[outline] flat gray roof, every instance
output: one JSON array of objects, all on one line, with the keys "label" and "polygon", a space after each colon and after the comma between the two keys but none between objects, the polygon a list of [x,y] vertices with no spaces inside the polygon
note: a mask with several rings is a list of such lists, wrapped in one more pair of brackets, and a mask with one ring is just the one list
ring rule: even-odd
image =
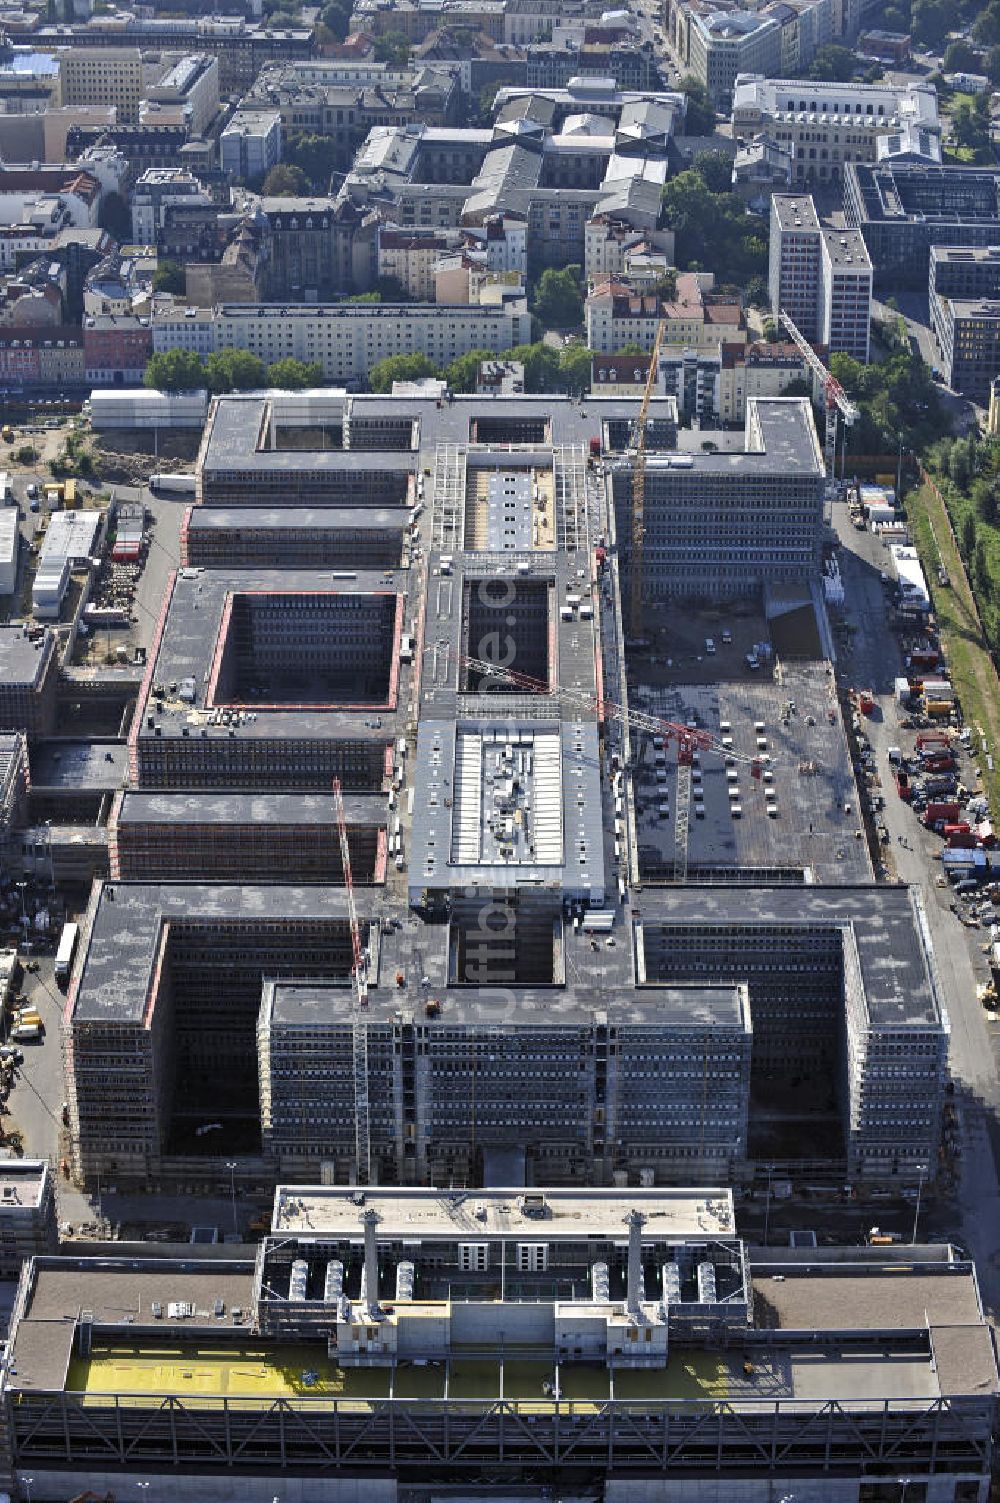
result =
[{"label": "flat gray roof", "polygon": [[[71,987],[66,1009],[66,1020],[143,1023],[152,1002],[161,936],[165,924],[201,923],[312,922],[348,921],[347,897],[344,888],[271,884],[238,885],[189,882],[153,884],[103,881],[97,884],[91,899],[92,925],[76,985]],[[357,892],[357,906],[363,919],[371,899],[364,888]]]},{"label": "flat gray roof", "polygon": [[[206,694],[228,598],[232,596],[273,593],[279,595],[395,595],[405,599],[410,580],[406,570],[382,569],[335,571],[328,569],[220,569],[208,566],[181,570],[173,583],[150,687],[163,686],[165,691],[152,728],[147,723],[154,698],[148,697],[142,706],[138,732],[140,739],[185,735],[219,741],[233,735],[248,739],[325,739],[349,732],[353,738],[389,741],[396,722],[396,711],[392,707],[308,704],[275,707],[255,703],[235,727],[206,707]],[[181,702],[168,686],[194,680],[195,704]],[[401,674],[408,671],[406,665],[397,665]],[[403,698],[397,684],[397,703]]]},{"label": "flat gray roof", "polygon": [[800,480],[808,477],[819,483],[825,479],[825,467],[809,399],[796,397],[774,398],[748,398],[747,405],[747,432],[755,435],[752,447],[742,446],[738,452],[693,453],[683,467],[676,465],[671,454],[652,452],[647,455],[647,475],[654,480],[663,475],[683,484],[684,476],[729,475],[744,477],[766,476],[770,480]]},{"label": "flat gray roof", "polygon": [[33,747],[30,756],[32,786],[36,789],[45,788],[67,792],[113,791],[123,786],[128,768],[128,747],[123,741],[67,741],[55,740],[42,742]]},{"label": "flat gray roof", "polygon": [[[443,1191],[399,1188],[365,1188],[363,1209],[378,1213],[378,1238],[464,1239],[474,1233],[507,1239],[524,1238],[529,1231],[581,1240],[592,1236],[626,1240],[625,1216],[632,1208],[645,1216],[644,1235],[652,1241],[672,1237],[731,1237],[735,1231],[732,1192],[729,1188],[675,1188],[610,1190],[549,1188],[531,1193],[545,1195],[545,1218],[522,1215],[516,1190]],[[327,1232],[363,1239],[362,1209],[352,1200],[356,1190],[322,1186],[277,1186],[271,1230],[285,1234]]]},{"label": "flat gray roof", "polygon": [[926,922],[918,894],[903,885],[749,887],[702,884],[658,889],[646,887],[642,895],[642,922],[645,930],[677,924],[705,926],[708,953],[714,936],[721,938],[729,927],[851,928],[855,937],[870,1019],[879,1027],[948,1029],[947,1023],[929,967],[925,942]]},{"label": "flat gray roof", "polygon": [[[390,966],[381,966],[382,987],[369,989],[368,1022],[391,1023],[404,1013],[420,1009],[420,1023],[430,1031],[458,1026],[472,1029],[497,1027],[591,1028],[597,1013],[606,1013],[614,1026],[730,1029],[740,1035],[750,1031],[749,1012],[744,987],[725,983],[694,985],[633,987],[627,984],[611,998],[599,981],[599,964],[594,962],[594,982],[579,979],[564,986],[452,986],[430,983],[418,999],[390,987]],[[353,1010],[353,992],[349,982],[265,982],[264,1016],[284,1026],[307,1025],[350,1026]],[[428,995],[439,1003],[440,1011],[435,1020],[424,1017],[422,1004]],[[595,959],[587,944],[588,957]]]},{"label": "flat gray roof", "polygon": [[45,657],[43,650],[51,639],[50,629],[46,628],[34,641],[30,640],[24,628],[14,625],[0,625],[0,680],[7,685],[36,685],[42,677],[42,667]]},{"label": "flat gray roof", "polygon": [[[335,824],[333,794],[314,793],[168,792],[132,790],[125,790],[117,818],[117,824],[207,824],[304,825]],[[388,815],[386,797],[381,794],[347,794],[342,795],[347,825],[371,824],[385,826]]]},{"label": "flat gray roof", "polygon": [[[253,506],[227,507],[208,504],[193,507],[188,524],[189,531],[240,530],[250,531],[267,529],[277,531],[300,529],[318,532],[354,529],[401,531],[407,526],[412,511],[406,506],[373,508],[331,506],[270,508]],[[386,458],[381,454],[369,457]],[[384,469],[384,464],[372,467]]]},{"label": "flat gray roof", "polygon": [[782,1263],[780,1275],[754,1273],[753,1282],[756,1323],[762,1326],[808,1331],[879,1330],[894,1327],[922,1329],[927,1325],[979,1326],[984,1320],[973,1270],[968,1266],[944,1265],[930,1272],[888,1263],[849,1270],[798,1268]]},{"label": "flat gray roof", "polygon": [[[204,1333],[232,1327],[232,1309],[252,1310],[254,1269],[253,1261],[137,1260],[114,1258],[87,1259],[65,1258],[36,1258],[25,1308],[13,1335],[11,1387],[27,1390],[63,1390],[74,1349],[76,1328],[84,1310],[91,1314],[95,1326],[117,1326],[129,1341],[137,1340],[136,1326],[156,1327],[164,1337],[194,1330]],[[169,1302],[186,1300],[196,1308],[181,1324],[165,1319]],[[225,1316],[214,1316],[215,1301],[224,1301]],[[154,1302],[162,1306],[163,1316],[158,1320],[152,1309]]]},{"label": "flat gray roof", "polygon": [[822,236],[830,262],[840,270],[850,267],[859,272],[871,271],[872,265],[869,254],[860,230],[844,228],[823,229]]},{"label": "flat gray roof", "polygon": [[812,195],[803,193],[792,195],[775,194],[772,198],[773,213],[781,230],[816,230],[820,227]]}]

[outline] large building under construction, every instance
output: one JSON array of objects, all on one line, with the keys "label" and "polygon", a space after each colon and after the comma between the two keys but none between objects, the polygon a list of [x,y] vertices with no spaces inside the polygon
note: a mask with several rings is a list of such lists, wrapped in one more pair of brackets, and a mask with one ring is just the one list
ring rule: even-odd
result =
[{"label": "large building under construction", "polygon": [[174,1498],[325,1501],[563,1495],[619,1503],[695,1503],[724,1496],[759,1503],[792,1497],[802,1503],[986,1502],[998,1386],[996,1356],[973,1269],[948,1247],[748,1249],[737,1236],[729,1189],[349,1190],[298,1184],[277,1188],[271,1229],[254,1258],[121,1255],[34,1257],[21,1274],[0,1381],[0,1485],[42,1498],[67,1497],[82,1487],[162,1503]]},{"label": "large building under construction", "polygon": [[[702,682],[648,693],[626,678],[634,652],[621,627],[628,558],[618,552],[635,404],[602,399],[355,397],[332,392],[217,399],[200,452],[197,502],[186,519],[187,562],[169,584],[129,742],[130,784],[112,809],[108,880],[95,884],[65,1008],[67,1095],[73,1170],[84,1179],[169,1186],[215,1175],[222,1154],[258,1178],[390,1184],[680,1184],[741,1178],[759,1161],[800,1161],[848,1176],[910,1182],[935,1171],[945,1090],[948,1029],[920,898],[901,886],[875,885],[836,699],[816,578],[822,523],[822,471],[808,404],[800,399],[750,401],[745,451],[681,461],[673,399],[655,399],[649,411],[646,510],[649,594],[672,593],[682,573],[711,597],[729,580],[732,557],[717,550],[719,511],[685,494],[684,557],[657,562],[656,537],[673,527],[679,495],[656,476],[716,485],[756,551],[743,581],[748,598],[762,586],[802,601],[817,645],[811,660],[771,671],[771,645],[758,643],[751,676],[737,655],[705,661]],[[352,537],[398,535],[381,561],[351,552],[343,532],[348,501]],[[313,526],[320,543],[313,560],[296,551]]]}]

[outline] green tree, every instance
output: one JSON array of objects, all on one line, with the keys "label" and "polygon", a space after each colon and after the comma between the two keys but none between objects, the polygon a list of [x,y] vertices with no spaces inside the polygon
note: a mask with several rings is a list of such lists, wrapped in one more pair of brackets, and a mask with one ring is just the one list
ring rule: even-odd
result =
[{"label": "green tree", "polygon": [[533,394],[559,391],[561,387],[560,356],[559,351],[539,340],[535,343],[516,347],[506,353],[506,358],[518,361],[524,366],[526,391]]},{"label": "green tree", "polygon": [[678,266],[695,270],[695,265],[712,267],[720,283],[744,284],[752,276],[762,274],[767,265],[767,247],[757,231],[760,227],[734,195],[713,193],[699,173],[690,169],[680,173],[666,184],[662,196],[664,221],[675,232],[675,253]]},{"label": "green tree", "polygon": [[150,358],[144,374],[144,384],[148,387],[162,391],[178,391],[204,388],[206,384],[206,371],[199,355],[191,351],[175,348],[167,351],[154,353]]},{"label": "green tree", "polygon": [[762,311],[768,309],[770,305],[770,296],[767,281],[761,274],[750,278],[746,285],[745,294],[746,303],[750,306]]},{"label": "green tree", "polygon": [[566,391],[573,396],[581,396],[590,390],[593,353],[585,344],[575,342],[564,347],[559,354],[559,371]]},{"label": "green tree", "polygon": [[377,304],[382,302],[382,295],[379,290],[374,289],[368,291],[352,295],[345,300],[352,304]]},{"label": "green tree", "polygon": [[493,115],[496,96],[501,86],[499,83],[490,83],[481,88],[478,98],[478,112],[480,120],[485,123],[490,121]]},{"label": "green tree", "polygon": [[968,439],[955,439],[951,449],[949,463],[949,472],[956,485],[960,490],[964,490],[968,487],[972,474],[972,458]]},{"label": "green tree", "polygon": [[971,512],[966,512],[962,520],[959,537],[960,549],[964,560],[969,563],[975,546],[977,533],[976,520]]},{"label": "green tree", "polygon": [[371,367],[368,377],[370,391],[377,393],[390,393],[394,382],[413,381],[440,376],[440,371],[427,356],[419,353],[408,355],[399,355],[383,359]]},{"label": "green tree", "polygon": [[848,82],[853,76],[857,65],[855,55],[849,48],[836,44],[827,44],[818,49],[808,70],[807,77],[820,82]]},{"label": "green tree", "polygon": [[21,446],[14,452],[13,456],[17,463],[25,466],[29,466],[35,463],[39,456],[38,451],[31,444],[26,444]]},{"label": "green tree", "polygon": [[209,390],[215,393],[261,389],[265,383],[265,366],[261,359],[247,350],[239,349],[227,349],[209,354],[205,363],[205,371]]},{"label": "green tree", "polygon": [[992,47],[1000,42],[1000,11],[992,5],[978,13],[971,27],[972,38],[981,47]]},{"label": "green tree", "polygon": [[351,13],[351,6],[348,0],[332,0],[321,10],[321,21],[329,30],[336,39],[342,41],[348,33]]},{"label": "green tree", "polygon": [[494,351],[481,349],[472,351],[455,358],[447,367],[445,374],[449,390],[455,393],[471,393],[475,391],[479,367],[482,362],[496,358]]},{"label": "green tree", "polygon": [[185,271],[182,265],[172,260],[166,259],[158,263],[153,276],[153,292],[159,292],[183,295],[185,288]]},{"label": "green tree", "polygon": [[270,169],[264,179],[261,193],[270,197],[295,197],[304,195],[308,188],[308,182],[301,168],[288,163],[279,163]]},{"label": "green tree", "polygon": [[318,361],[304,362],[292,357],[287,357],[269,365],[266,373],[268,386],[290,390],[300,390],[320,386],[324,383],[324,372],[322,364]]},{"label": "green tree", "polygon": [[374,51],[375,61],[393,64],[400,67],[405,66],[409,59],[411,43],[404,33],[397,31],[389,31],[376,39]]},{"label": "green tree", "polygon": [[977,516],[985,523],[992,525],[996,523],[998,511],[997,495],[994,483],[990,479],[979,477],[972,482],[970,493]]},{"label": "green tree", "polygon": [[995,85],[1000,84],[1000,45],[995,45],[990,48],[986,58],[986,71],[991,83]]},{"label": "green tree", "polygon": [[615,354],[628,356],[643,355],[649,356],[650,351],[645,349],[642,345],[635,341],[629,341],[621,348],[615,352]]},{"label": "green tree", "polygon": [[538,283],[532,310],[545,329],[557,329],[577,328],[583,321],[583,298],[580,285],[581,268],[577,265],[569,265],[560,269],[549,267],[543,271]]},{"label": "green tree", "polygon": [[285,162],[301,171],[314,188],[325,193],[338,160],[337,144],[334,137],[303,132],[294,132],[289,135],[284,148]]},{"label": "green tree", "polygon": [[954,8],[947,0],[913,0],[911,15],[911,27],[913,40],[923,46],[934,49],[942,45],[953,22]]},{"label": "green tree", "polygon": [[692,170],[698,173],[712,192],[719,194],[729,193],[732,186],[732,159],[726,152],[713,150],[696,153],[692,163]]},{"label": "green tree", "polygon": [[944,52],[943,65],[945,73],[958,72],[971,72],[976,70],[977,59],[975,51],[968,42],[960,39],[950,43]]},{"label": "green tree", "polygon": [[679,87],[686,99],[686,110],[683,133],[693,136],[708,136],[714,133],[716,122],[716,111],[708,90],[702,82],[692,75],[687,75],[681,81]]},{"label": "green tree", "polygon": [[988,94],[984,92],[975,96],[971,104],[965,100],[960,101],[953,114],[953,127],[959,144],[971,147],[977,151],[988,151],[990,146],[990,115]]}]

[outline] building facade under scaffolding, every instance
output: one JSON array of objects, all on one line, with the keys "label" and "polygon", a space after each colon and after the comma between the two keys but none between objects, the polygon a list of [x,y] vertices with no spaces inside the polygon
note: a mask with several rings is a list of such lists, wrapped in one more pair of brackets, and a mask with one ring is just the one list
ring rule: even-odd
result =
[{"label": "building facade under scaffolding", "polygon": [[354,1191],[298,1185],[277,1190],[272,1226],[254,1258],[38,1257],[24,1265],[0,1387],[0,1484],[56,1498],[85,1487],[125,1496],[138,1482],[150,1503],[169,1503],[180,1489],[203,1500],[325,1500],[558,1495],[624,1502],[694,1503],[724,1497],[762,1503],[784,1496],[800,1503],[898,1503],[908,1495],[934,1503],[986,1503],[998,1387],[996,1359],[973,1268],[944,1246],[750,1251],[735,1235],[731,1193],[723,1189],[628,1190]]}]

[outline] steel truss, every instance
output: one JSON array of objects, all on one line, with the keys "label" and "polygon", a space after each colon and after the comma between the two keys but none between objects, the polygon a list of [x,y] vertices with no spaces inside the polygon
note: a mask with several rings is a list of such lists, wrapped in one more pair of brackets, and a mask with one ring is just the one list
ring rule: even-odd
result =
[{"label": "steel truss", "polygon": [[647,1403],[618,1400],[542,1404],[525,1400],[279,1399],[264,1404],[250,1399],[203,1400],[196,1406],[178,1397],[108,1396],[20,1392],[6,1395],[7,1420],[15,1465],[123,1468],[158,1466],[231,1470],[281,1467],[306,1472],[420,1467],[423,1476],[445,1479],[481,1469],[596,1468],[604,1472],[672,1471],[680,1476],[742,1474],[750,1467],[776,1474],[885,1474],[885,1468],[933,1473],[987,1473],[991,1460],[992,1403],[976,1399],[870,1403],[853,1409],[838,1400],[820,1404],[773,1401]]}]

